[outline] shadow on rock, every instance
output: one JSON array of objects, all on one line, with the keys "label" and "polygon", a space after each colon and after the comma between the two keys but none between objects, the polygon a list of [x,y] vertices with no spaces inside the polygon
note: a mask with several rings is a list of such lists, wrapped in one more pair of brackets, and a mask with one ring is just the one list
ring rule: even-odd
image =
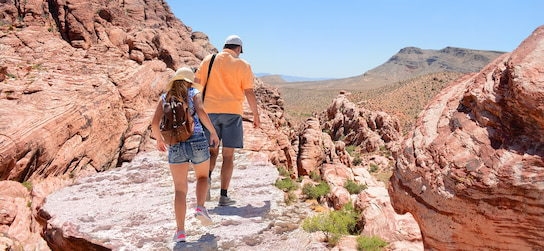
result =
[{"label": "shadow on rock", "polygon": [[221,206],[219,206],[213,209],[209,210],[209,212],[214,214],[221,215],[235,215],[246,218],[261,217],[267,217],[270,211],[271,205],[270,201],[265,201],[265,205],[261,207],[255,207],[252,205],[247,205],[243,207]]},{"label": "shadow on rock", "polygon": [[218,250],[218,243],[219,237],[212,234],[205,234],[199,239],[195,242],[181,242],[176,244],[173,250],[175,251],[188,250],[199,250],[197,251],[204,250]]}]

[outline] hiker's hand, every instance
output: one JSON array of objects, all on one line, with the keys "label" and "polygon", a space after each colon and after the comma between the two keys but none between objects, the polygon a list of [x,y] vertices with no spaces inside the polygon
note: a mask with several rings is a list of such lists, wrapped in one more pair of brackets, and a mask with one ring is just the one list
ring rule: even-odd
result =
[{"label": "hiker's hand", "polygon": [[214,148],[218,148],[219,144],[219,139],[217,133],[216,134],[215,132],[210,134],[210,142],[212,147]]},{"label": "hiker's hand", "polygon": [[254,117],[253,124],[254,128],[259,128],[260,126],[260,119],[258,114],[256,115],[254,115]]},{"label": "hiker's hand", "polygon": [[158,150],[163,152],[167,150],[168,149],[168,145],[162,140],[158,139],[160,140],[157,140],[157,148]]}]

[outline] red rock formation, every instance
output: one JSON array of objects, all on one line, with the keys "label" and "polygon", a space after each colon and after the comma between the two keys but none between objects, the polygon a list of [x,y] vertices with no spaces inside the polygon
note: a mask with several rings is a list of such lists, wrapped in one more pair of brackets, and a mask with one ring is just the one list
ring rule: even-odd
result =
[{"label": "red rock formation", "polygon": [[0,191],[2,191],[0,195],[0,248],[4,245],[8,248],[4,250],[19,250],[14,248],[18,246],[23,247],[20,250],[48,250],[48,245],[41,237],[39,232],[31,231],[32,226],[31,222],[32,216],[31,199],[29,190],[17,181],[0,181]]},{"label": "red rock formation", "polygon": [[[108,1],[86,0],[82,1],[40,0],[8,1],[0,3],[0,79],[2,83],[0,90],[0,180],[30,181],[38,188],[45,178],[63,177],[63,185],[69,184],[72,179],[118,166],[122,162],[131,160],[137,152],[156,148],[150,138],[149,125],[157,100],[173,70],[181,66],[198,66],[202,58],[208,54],[216,51],[203,33],[193,32],[173,15],[165,1]],[[23,228],[13,229],[20,224],[9,225],[10,237],[17,238],[21,231],[41,232],[37,213],[50,188],[32,192],[32,213],[27,213],[28,219]],[[29,247],[20,239],[25,249],[33,250],[36,246]],[[8,205],[0,202],[0,207]],[[8,224],[1,224],[4,229]]]},{"label": "red rock formation", "polygon": [[326,113],[321,115],[320,117],[324,130],[327,131],[333,140],[340,140],[346,143],[346,145],[355,145],[360,146],[363,151],[368,152],[373,152],[379,150],[381,146],[385,146],[386,143],[398,141],[401,137],[400,126],[398,119],[389,115],[384,112],[379,112],[371,111],[358,107],[347,99],[344,94],[340,94],[327,109]]},{"label": "red rock formation", "polygon": [[4,78],[0,96],[0,108],[2,132],[0,139],[0,178],[20,181],[59,175],[73,176],[83,169],[95,169],[99,171],[114,167],[120,162],[130,160],[139,151],[145,149],[148,136],[149,117],[159,94],[164,88],[165,80],[173,73],[172,69],[185,65],[196,66],[205,55],[216,51],[209,43],[204,33],[194,33],[173,15],[164,1],[156,1],[145,3],[138,1],[70,1],[41,1],[35,0],[2,3],[2,35],[0,39],[2,54],[0,65]]},{"label": "red rock formation", "polygon": [[[294,148],[291,144],[291,139],[294,134],[290,124],[286,120],[284,116],[284,102],[277,88],[264,84],[259,78],[255,78],[255,92],[258,99],[261,124],[260,128],[254,129],[251,123],[244,123],[244,148],[248,150],[267,153],[270,161],[275,165],[284,165],[291,173],[293,178],[299,177],[296,167],[296,162],[297,156]],[[253,116],[250,108],[246,101],[244,108],[244,112],[243,117],[244,121],[253,121]]]},{"label": "red rock formation", "polygon": [[[325,158],[325,154],[323,151],[323,134],[320,127],[318,118],[309,118],[298,130],[297,134],[299,138],[299,144],[297,164],[298,171],[299,175],[307,175],[317,170],[322,165]],[[334,150],[331,152],[335,152]]]},{"label": "red rock formation", "polygon": [[544,152],[543,144],[544,122],[544,26],[541,26],[514,51],[498,58],[479,73],[463,77],[448,86],[430,102],[420,115],[411,136],[403,142],[396,169],[390,180],[389,192],[393,206],[398,213],[412,212],[420,227],[426,249],[439,250],[532,250],[541,249],[544,245]]},{"label": "red rock formation", "polygon": [[365,219],[364,226],[362,230],[362,235],[367,236],[378,236],[388,242],[395,244],[388,246],[391,250],[421,250],[422,246],[421,239],[421,233],[417,223],[412,215],[408,214],[401,215],[397,214],[391,205],[390,198],[386,188],[382,186],[370,186],[358,195],[355,201],[355,208],[362,211],[363,218]]}]

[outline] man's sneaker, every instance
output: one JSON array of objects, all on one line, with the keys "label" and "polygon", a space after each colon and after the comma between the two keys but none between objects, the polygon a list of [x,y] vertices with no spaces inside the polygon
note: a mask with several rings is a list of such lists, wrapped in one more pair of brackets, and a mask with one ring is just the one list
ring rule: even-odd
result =
[{"label": "man's sneaker", "polygon": [[231,205],[236,204],[236,201],[226,196],[220,196],[219,202],[218,205],[221,206],[227,206]]},{"label": "man's sneaker", "polygon": [[184,230],[180,230],[176,232],[173,238],[174,241],[177,242],[185,242],[185,237],[186,239],[185,232]]},{"label": "man's sneaker", "polygon": [[199,220],[200,220],[202,225],[205,226],[212,225],[213,223],[212,219],[211,218],[208,214],[208,213],[207,209],[203,207],[197,206],[195,213],[195,217]]},{"label": "man's sneaker", "polygon": [[208,187],[207,192],[206,201],[211,201],[211,192],[210,194],[211,186],[211,177],[209,177],[208,180]]}]

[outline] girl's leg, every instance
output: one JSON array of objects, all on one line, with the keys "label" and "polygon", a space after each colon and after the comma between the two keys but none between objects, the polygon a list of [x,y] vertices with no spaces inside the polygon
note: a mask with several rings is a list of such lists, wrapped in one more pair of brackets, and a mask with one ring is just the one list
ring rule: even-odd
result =
[{"label": "girl's leg", "polygon": [[188,188],[187,178],[188,174],[189,167],[189,163],[185,163],[183,164],[170,164],[170,168],[173,179],[175,190],[175,199],[174,203],[175,215],[177,226],[177,231],[181,230],[185,230],[184,225],[185,225],[186,207],[186,199]]},{"label": "girl's leg", "polygon": [[193,166],[197,180],[196,190],[195,192],[197,200],[197,205],[203,207],[205,202],[208,186],[209,164],[209,160],[208,160],[204,162]]}]

